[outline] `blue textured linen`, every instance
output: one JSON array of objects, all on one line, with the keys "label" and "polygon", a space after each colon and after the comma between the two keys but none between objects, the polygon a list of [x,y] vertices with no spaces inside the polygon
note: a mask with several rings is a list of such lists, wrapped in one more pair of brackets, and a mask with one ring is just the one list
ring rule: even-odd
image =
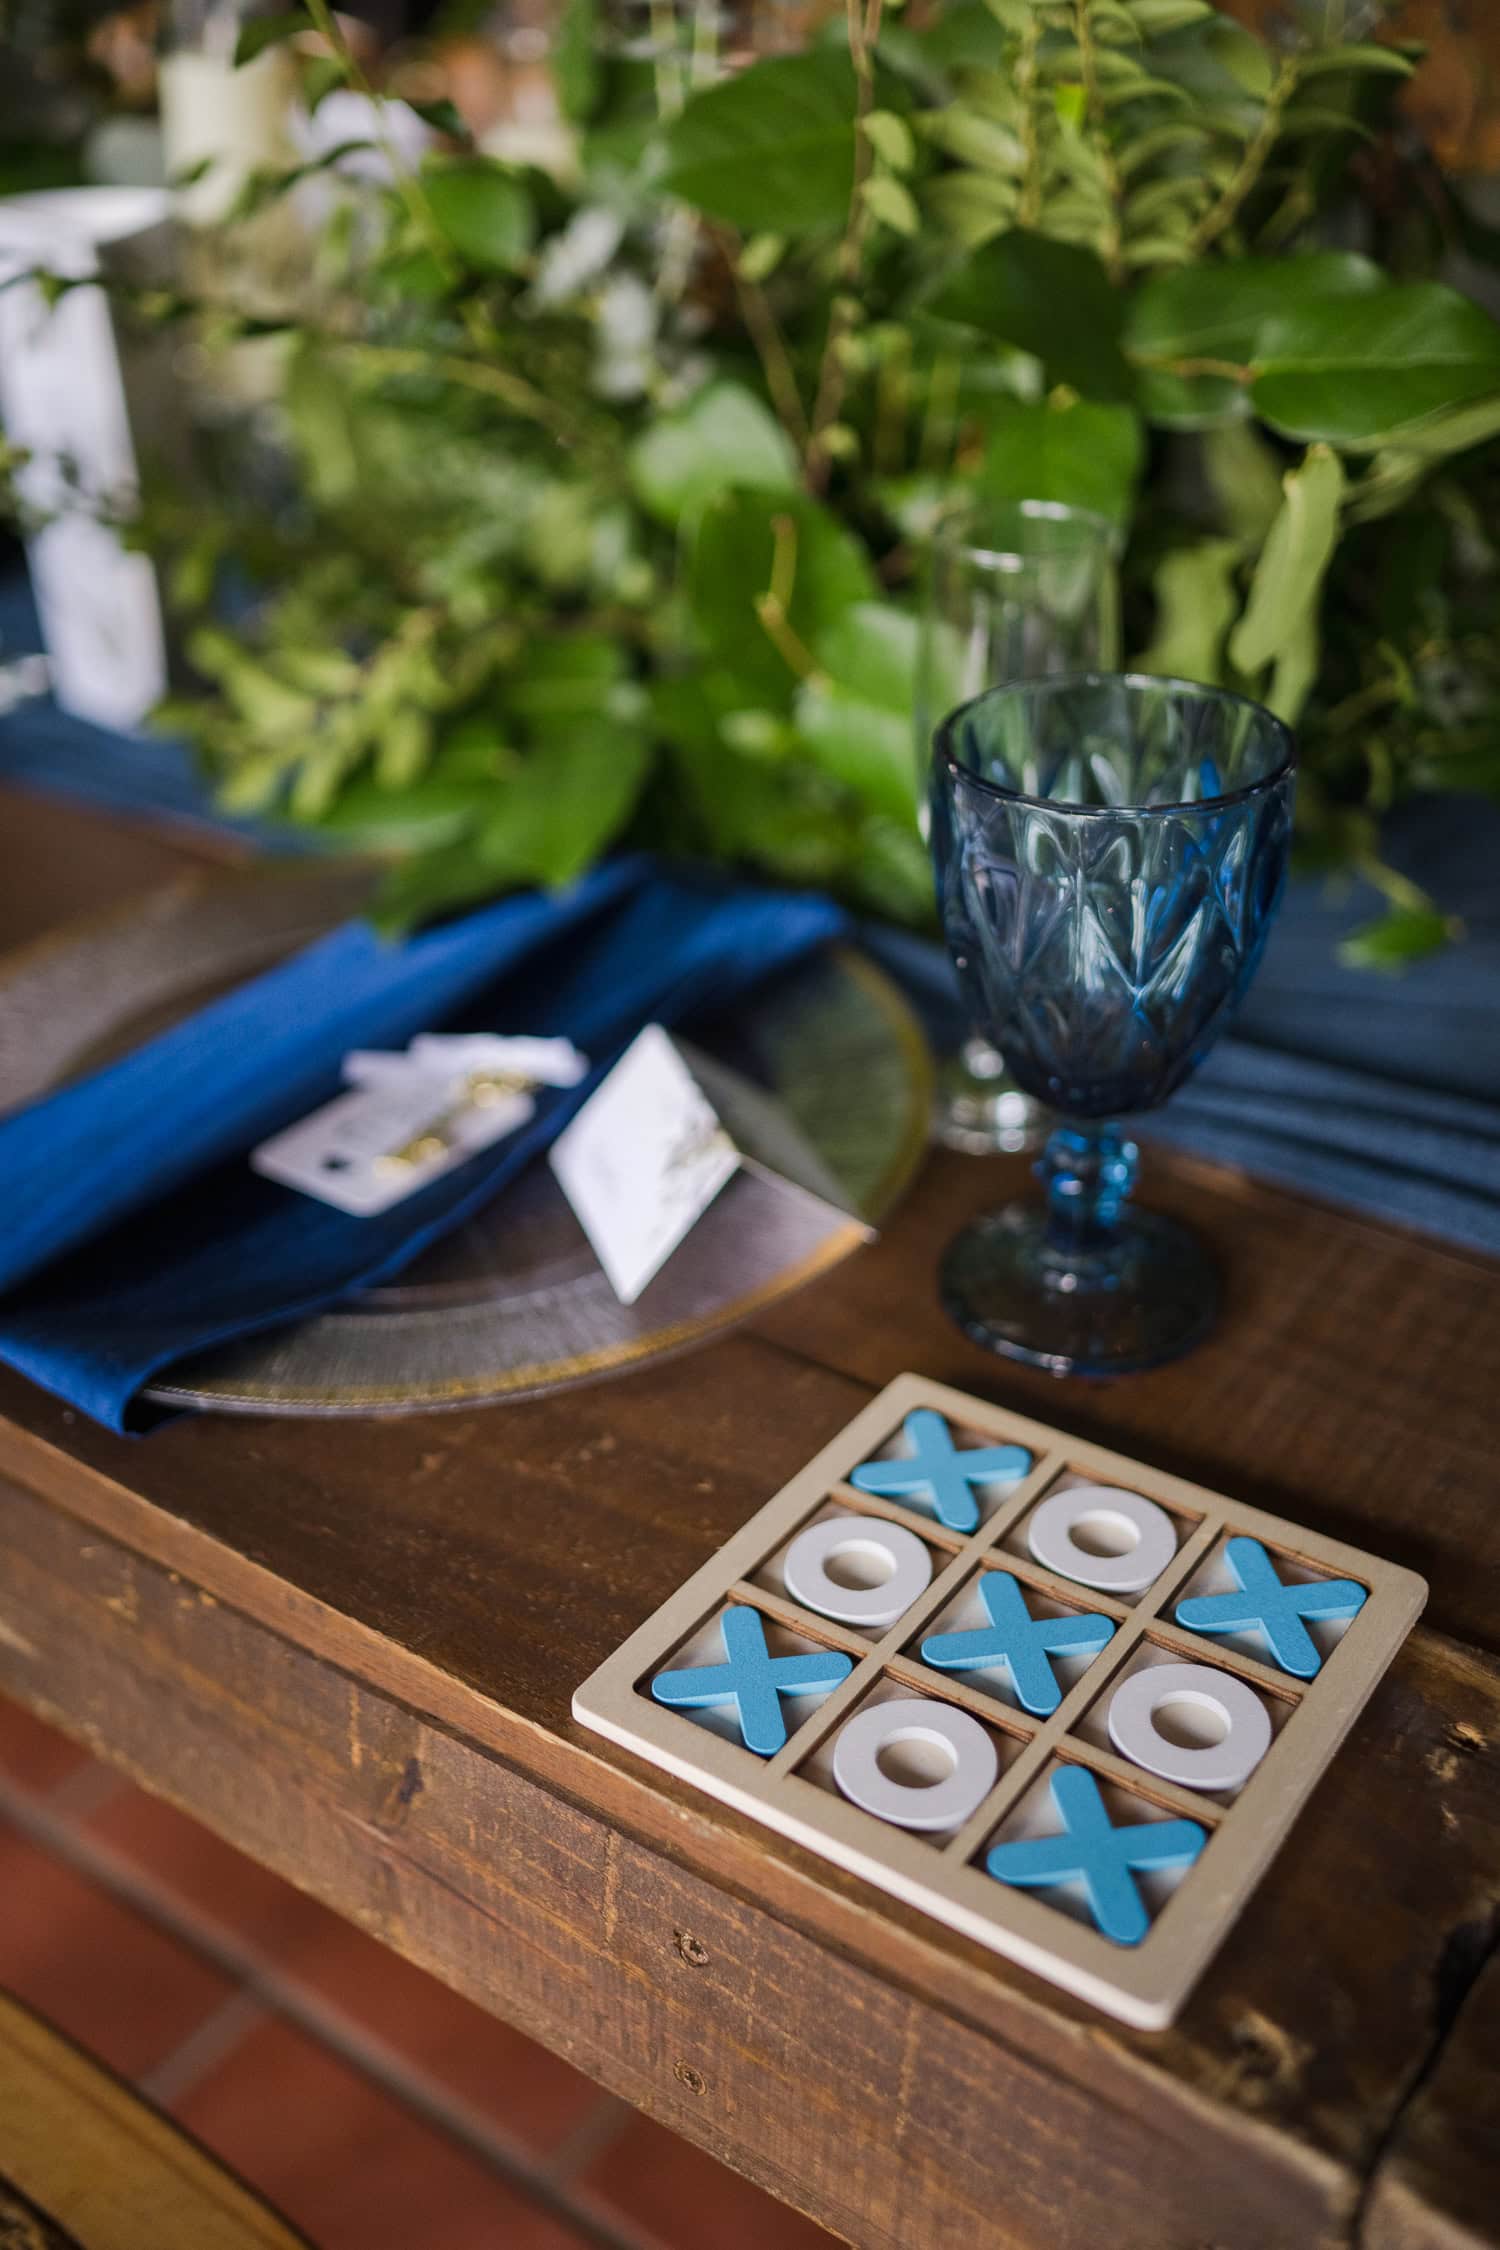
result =
[{"label": "blue textured linen", "polygon": [[[549,1142],[641,1025],[729,1005],[753,983],[838,933],[844,918],[828,900],[661,874],[634,859],[601,869],[561,900],[525,894],[396,946],[353,923],[82,1083],[31,1105],[0,1125],[0,1154],[11,1182],[0,1301],[0,1358],[111,1428],[125,1429],[135,1394],[161,1369],[195,1350],[314,1313],[354,1289],[383,1280],[489,1199]],[[354,1218],[253,1174],[245,1154],[256,1141],[339,1091],[338,1061],[350,1046],[400,1046],[418,1029],[442,1025],[571,1037],[594,1065],[580,1088],[542,1095],[530,1124],[381,1216]]]}]

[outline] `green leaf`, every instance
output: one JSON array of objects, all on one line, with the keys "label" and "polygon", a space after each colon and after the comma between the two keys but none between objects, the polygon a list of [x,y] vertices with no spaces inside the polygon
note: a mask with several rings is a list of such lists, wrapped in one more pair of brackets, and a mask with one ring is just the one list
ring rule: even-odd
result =
[{"label": "green leaf", "polygon": [[1291,725],[1296,723],[1316,682],[1321,659],[1321,633],[1316,607],[1309,607],[1295,624],[1276,656],[1269,686],[1264,692],[1266,703],[1273,713]]},{"label": "green leaf", "polygon": [[1127,11],[1141,32],[1148,37],[1161,36],[1198,23],[1212,15],[1214,10],[1204,0],[1125,0]]},{"label": "green leaf", "polygon": [[736,269],[741,278],[753,284],[766,281],[781,262],[787,248],[784,236],[771,233],[758,233],[747,241],[736,262]]},{"label": "green leaf", "polygon": [[560,887],[574,880],[590,865],[628,819],[648,773],[652,750],[643,732],[609,722],[585,720],[530,752],[514,773],[497,786],[479,837],[479,855],[494,875]]},{"label": "green leaf", "polygon": [[875,220],[910,239],[920,232],[920,218],[916,205],[904,184],[890,174],[877,174],[863,181],[862,199]]},{"label": "green leaf", "polygon": [[[700,636],[743,686],[741,704],[785,707],[800,677],[813,669],[812,652],[850,606],[876,597],[875,580],[862,545],[832,516],[805,496],[730,491],[709,502],[700,520],[689,573],[689,600]],[[780,556],[779,588],[785,595],[785,624],[793,639],[774,637],[762,615],[762,600],[772,588],[773,565]]]},{"label": "green leaf", "polygon": [[1315,616],[1323,579],[1337,542],[1339,509],[1345,482],[1341,461],[1327,446],[1315,445],[1283,481],[1283,502],[1257,562],[1245,610],[1229,641],[1230,658],[1241,675],[1253,676],[1290,643],[1307,618]]},{"label": "green leaf", "polygon": [[800,236],[841,225],[847,214],[854,179],[856,87],[852,62],[843,50],[821,49],[762,61],[692,96],[666,133],[665,191],[711,216],[745,229]]},{"label": "green leaf", "polygon": [[1306,52],[1298,57],[1298,80],[1335,73],[1381,73],[1402,77],[1410,77],[1416,67],[1413,60],[1397,48],[1371,43],[1355,43]]},{"label": "green leaf", "polygon": [[1437,415],[1402,434],[1399,450],[1425,462],[1469,449],[1500,433],[1500,395],[1475,404]]},{"label": "green leaf", "polygon": [[975,490],[1006,500],[1035,499],[1058,501],[1122,521],[1127,517],[1143,456],[1143,435],[1137,415],[1128,407],[1075,400],[1067,403],[1012,403],[997,406],[988,427],[983,460],[974,477]]},{"label": "green leaf", "polygon": [[299,57],[299,86],[302,103],[309,114],[313,114],[327,95],[348,83],[347,66],[338,55],[314,54]]},{"label": "green leaf", "polygon": [[1396,972],[1442,949],[1455,935],[1455,923],[1436,908],[1393,907],[1378,919],[1355,930],[1337,945],[1338,960],[1345,966]]},{"label": "green leaf", "polygon": [[1098,260],[1087,250],[1017,228],[983,244],[943,286],[928,309],[1031,353],[1041,360],[1051,383],[1065,383],[1095,399],[1120,400],[1130,397],[1132,379],[1119,347],[1124,303]]},{"label": "green leaf", "polygon": [[510,886],[503,874],[485,861],[471,836],[417,856],[395,870],[382,886],[369,917],[377,930],[388,936],[398,936],[444,912],[494,896]]},{"label": "green leaf", "polygon": [[915,147],[911,130],[904,117],[892,110],[874,110],[867,115],[862,125],[865,136],[876,153],[894,170],[903,174],[911,169],[915,160]]},{"label": "green leaf", "polygon": [[1244,551],[1237,540],[1218,538],[1171,550],[1158,565],[1151,582],[1156,604],[1155,630],[1149,646],[1133,661],[1132,669],[1216,685],[1223,682],[1223,642],[1238,609],[1237,571]]},{"label": "green leaf", "polygon": [[680,733],[673,742],[673,770],[682,796],[714,850],[724,858],[768,867],[790,880],[810,885],[836,882],[847,862],[851,847],[850,823],[832,784],[809,769],[735,756],[715,736]]},{"label": "green leaf", "polygon": [[844,612],[818,642],[819,673],[799,689],[794,710],[797,730],[818,768],[855,793],[869,807],[912,827],[917,803],[918,769],[913,723],[919,631],[916,618],[887,604],[863,601]]},{"label": "green leaf", "polygon": [[637,494],[650,512],[670,524],[696,512],[709,499],[729,486],[772,492],[792,492],[798,481],[797,455],[785,431],[758,397],[740,384],[719,380],[706,385],[681,408],[660,418],[637,440],[630,453],[630,477]]},{"label": "green leaf", "polygon": [[1221,17],[1210,27],[1213,46],[1219,61],[1233,83],[1243,92],[1261,102],[1271,93],[1274,75],[1271,55],[1265,43],[1242,25],[1230,19]]},{"label": "green leaf", "polygon": [[848,690],[857,690],[871,705],[904,715],[909,734],[921,632],[916,618],[906,611],[878,601],[860,601],[842,612],[817,639],[816,650],[820,671]]},{"label": "green leaf", "polygon": [[241,23],[232,60],[236,68],[244,66],[272,46],[315,28],[309,15],[302,10],[267,16],[253,16]]},{"label": "green leaf", "polygon": [[554,631],[550,636],[535,638],[527,648],[522,669],[505,684],[504,698],[508,710],[523,721],[532,736],[563,734],[579,719],[598,718],[614,710],[624,719],[636,694],[623,649],[615,639],[600,633]]},{"label": "green leaf", "polygon": [[533,203],[525,187],[508,169],[489,159],[478,157],[425,164],[421,176],[422,185],[442,233],[467,265],[482,271],[511,271],[526,257],[531,245],[534,227]]},{"label": "green leaf", "polygon": [[1278,130],[1278,145],[1306,138],[1316,139],[1340,133],[1351,133],[1373,145],[1378,137],[1360,119],[1348,113],[1300,102],[1284,111]]},{"label": "green leaf", "polygon": [[376,750],[375,773],[378,785],[394,793],[409,789],[420,777],[428,765],[434,746],[434,728],[431,714],[413,704],[402,704],[392,713],[382,729]]},{"label": "green leaf", "polygon": [[602,83],[597,0],[566,0],[555,22],[549,62],[550,72],[566,117],[576,124],[589,120],[598,105]]},{"label": "green leaf", "polygon": [[1025,164],[1025,150],[1020,138],[1009,127],[958,103],[947,109],[927,112],[918,120],[922,136],[962,163],[1007,178],[1018,177]]},{"label": "green leaf", "polygon": [[927,849],[911,817],[898,821],[876,815],[865,822],[860,830],[849,878],[855,901],[883,917],[915,925],[931,925],[934,919],[932,863]]},{"label": "green leaf", "polygon": [[315,824],[353,848],[390,852],[429,851],[451,843],[468,833],[491,801],[498,784],[492,780],[482,786],[432,775],[402,790],[397,798],[372,779],[360,777],[344,784],[336,801]]},{"label": "green leaf", "polygon": [[1439,283],[1390,284],[1373,293],[1326,305],[1311,302],[1268,321],[1257,340],[1251,398],[1257,413],[1286,436],[1326,441],[1356,452],[1409,442],[1413,433],[1447,413],[1500,397],[1500,324],[1473,302]]},{"label": "green leaf", "polygon": [[1243,543],[1249,543],[1257,551],[1262,546],[1282,503],[1280,457],[1272,443],[1248,420],[1227,423],[1207,433],[1203,442],[1203,466],[1225,528]]},{"label": "green leaf", "polygon": [[954,171],[934,179],[926,189],[925,204],[940,228],[964,248],[972,251],[1013,225],[1020,192],[1013,182],[973,172]]},{"label": "green leaf", "polygon": [[794,716],[799,736],[818,768],[855,793],[868,807],[911,822],[915,818],[917,765],[910,707],[900,712],[888,711],[835,682],[816,680],[804,683],[795,699]]},{"label": "green leaf", "polygon": [[435,100],[423,101],[408,99],[405,105],[434,131],[461,143],[472,146],[472,134],[451,98],[443,97]]},{"label": "green leaf", "polygon": [[1230,376],[1176,374],[1162,362],[1213,360],[1248,368],[1267,324],[1303,307],[1334,306],[1346,298],[1377,293],[1384,283],[1378,266],[1351,253],[1313,252],[1295,257],[1193,265],[1158,274],[1144,283],[1132,301],[1124,332],[1125,351],[1142,369],[1142,401],[1150,421],[1169,428],[1202,428],[1247,410],[1245,388]]}]

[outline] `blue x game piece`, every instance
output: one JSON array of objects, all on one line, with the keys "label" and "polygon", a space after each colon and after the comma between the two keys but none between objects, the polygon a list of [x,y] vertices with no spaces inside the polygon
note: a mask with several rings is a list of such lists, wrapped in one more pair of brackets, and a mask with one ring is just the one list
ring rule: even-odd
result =
[{"label": "blue x game piece", "polygon": [[1175,1613],[1178,1624],[1207,1635],[1258,1631],[1266,1641],[1273,1661],[1283,1670],[1299,1678],[1313,1678],[1321,1668],[1322,1657],[1303,1620],[1352,1617],[1364,1606],[1366,1590],[1351,1580],[1318,1580],[1302,1583],[1282,1581],[1262,1543],[1241,1535],[1226,1542],[1226,1561],[1241,1591],[1234,1593],[1195,1597],[1178,1602]]},{"label": "blue x game piece", "polygon": [[762,1756],[773,1756],[789,1739],[780,1700],[783,1695],[803,1695],[833,1688],[853,1669],[851,1657],[831,1650],[777,1657],[769,1655],[760,1613],[746,1606],[729,1606],[720,1621],[727,1663],[661,1672],[651,1682],[651,1693],[661,1703],[678,1708],[697,1708],[735,1702],[745,1746]]},{"label": "blue x game piece", "polygon": [[946,1527],[961,1532],[971,1532],[979,1526],[980,1512],[971,1488],[975,1483],[1018,1479],[1031,1468],[1032,1455],[1016,1445],[956,1450],[943,1417],[931,1409],[916,1409],[906,1416],[903,1429],[914,1450],[909,1458],[880,1459],[864,1463],[853,1471],[850,1482],[860,1491],[890,1498],[913,1499],[929,1507]]},{"label": "blue x game piece", "polygon": [[1016,1578],[1004,1570],[985,1570],[979,1576],[978,1591],[991,1621],[990,1627],[929,1636],[920,1646],[924,1661],[941,1670],[967,1671],[1004,1665],[1020,1703],[1030,1712],[1045,1716],[1057,1708],[1061,1694],[1049,1654],[1093,1653],[1104,1646],[1114,1633],[1113,1621],[1095,1612],[1038,1618],[1032,1616]]},{"label": "blue x game piece", "polygon": [[1119,1945],[1138,1945],[1150,1930],[1150,1919],[1131,1872],[1194,1862],[1208,1838],[1201,1824],[1187,1819],[1113,1824],[1093,1775],[1081,1767],[1063,1766],[1054,1773],[1050,1783],[1053,1806],[1065,1825],[1062,1833],[998,1844],[987,1855],[986,1868],[997,1880],[1018,1887],[1049,1887],[1075,1879],[1083,1882],[1096,1923],[1104,1935]]}]

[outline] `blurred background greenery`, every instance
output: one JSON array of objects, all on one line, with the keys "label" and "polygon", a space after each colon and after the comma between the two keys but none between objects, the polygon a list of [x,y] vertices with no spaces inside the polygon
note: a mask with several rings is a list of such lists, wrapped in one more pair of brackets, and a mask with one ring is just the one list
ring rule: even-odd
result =
[{"label": "blurred background greenery", "polygon": [[826,886],[896,921],[931,914],[909,715],[923,541],[955,496],[1060,499],[1113,516],[1123,536],[1126,652],[1141,667],[1245,687],[1300,724],[1303,864],[1364,873],[1385,896],[1349,957],[1397,966],[1454,934],[1446,907],[1383,865],[1380,817],[1413,791],[1500,789],[1496,502],[1500,495],[1500,239],[1487,183],[1500,133],[1500,30],[1487,9],[1312,0],[1214,10],[1199,0],[749,0],[377,4],[357,16],[184,0],[113,11],[61,0],[11,0],[0,173],[9,192],[95,180],[172,181],[179,224],[166,277],[117,289],[118,318],[171,334],[188,449],[148,459],[123,533],[157,562],[188,668],[160,723],[195,740],[233,809],[272,813],[393,857],[386,912],[399,923],[527,881],[563,882],[624,836]]}]

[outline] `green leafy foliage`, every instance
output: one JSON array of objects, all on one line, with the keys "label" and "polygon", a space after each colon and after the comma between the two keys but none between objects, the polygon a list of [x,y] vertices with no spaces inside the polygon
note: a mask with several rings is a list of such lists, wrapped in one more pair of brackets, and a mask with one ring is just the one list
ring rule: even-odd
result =
[{"label": "green leafy foliage", "polygon": [[534,217],[531,199],[524,185],[508,169],[490,159],[479,157],[428,164],[422,176],[423,193],[442,236],[468,265],[482,272],[513,270],[525,259],[533,239]]},{"label": "green leafy foliage", "polygon": [[831,48],[758,62],[736,76],[694,95],[664,136],[667,164],[663,184],[667,191],[710,217],[750,230],[771,230],[795,236],[842,225],[849,206],[855,163],[855,86],[849,55]]},{"label": "green leafy foliage", "polygon": [[799,463],[786,431],[754,393],[740,384],[712,381],[682,407],[660,418],[637,439],[631,451],[631,479],[644,505],[667,523],[695,514],[709,500],[729,486],[787,494],[797,488]]},{"label": "green leafy foliage", "polygon": [[1452,410],[1493,403],[1500,390],[1500,326],[1476,304],[1438,283],[1391,284],[1350,301],[1306,304],[1269,320],[1257,339],[1251,396],[1256,411],[1274,428],[1290,437],[1324,439],[1351,451],[1370,451],[1397,443]]},{"label": "green leafy foliage", "polygon": [[[1170,428],[1196,429],[1251,412],[1249,381],[1262,336],[1309,307],[1320,313],[1350,297],[1380,292],[1383,276],[1369,260],[1347,253],[1311,251],[1298,256],[1176,268],[1153,275],[1133,297],[1125,335],[1125,348],[1142,373],[1142,403],[1155,424]],[[1182,362],[1221,363],[1224,372],[1178,373]]]},{"label": "green leafy foliage", "polygon": [[[278,329],[275,423],[282,462],[228,460],[213,498],[155,487],[137,530],[189,618],[198,689],[163,715],[194,738],[232,807],[279,815],[390,858],[392,927],[525,883],[563,883],[623,838],[831,887],[879,914],[931,917],[912,737],[921,541],[953,502],[1057,501],[1107,516],[1120,529],[1127,642],[1143,667],[1246,689],[1300,724],[1299,842],[1308,865],[1358,868],[1388,906],[1346,956],[1376,967],[1406,962],[1453,933],[1440,908],[1380,865],[1379,816],[1411,789],[1500,789],[1500,324],[1440,281],[1451,245],[1498,265],[1500,252],[1390,127],[1407,51],[1328,37],[1266,44],[1200,0],[952,0],[826,31],[808,51],[717,68],[705,19],[653,15],[649,53],[590,0],[567,0],[555,38],[555,82],[577,146],[552,176],[476,154],[445,105],[422,111],[449,145],[407,173],[333,153],[250,181],[232,221],[312,201],[290,193],[321,170],[327,216],[294,303],[158,302],[151,317],[195,320],[195,350]],[[336,37],[296,53],[305,106],[359,77]],[[313,25],[300,11],[246,26],[245,59]],[[240,591],[232,628],[216,606],[228,577]]]},{"label": "green leafy foliage", "polygon": [[1095,398],[1109,400],[1128,397],[1133,383],[1119,346],[1125,306],[1092,252],[1018,227],[980,246],[933,300],[931,310],[1023,350],[1040,361],[1050,381],[1067,384]]},{"label": "green leafy foliage", "polygon": [[835,517],[805,496],[730,491],[708,504],[700,523],[689,570],[688,589],[692,618],[705,648],[772,707],[789,701],[799,680],[816,669],[816,646],[854,604],[875,599],[876,582],[861,544]]},{"label": "green leafy foliage", "polygon": [[1451,919],[1432,906],[1393,908],[1384,915],[1347,936],[1338,946],[1338,956],[1345,966],[1397,972],[1443,948],[1456,933]]},{"label": "green leafy foliage", "polygon": [[974,488],[999,500],[1041,499],[1091,511],[1121,523],[1127,521],[1145,454],[1145,435],[1137,414],[1128,406],[1096,403],[1062,394],[1043,402],[1012,401],[996,409],[986,431],[983,454],[972,474]]}]

